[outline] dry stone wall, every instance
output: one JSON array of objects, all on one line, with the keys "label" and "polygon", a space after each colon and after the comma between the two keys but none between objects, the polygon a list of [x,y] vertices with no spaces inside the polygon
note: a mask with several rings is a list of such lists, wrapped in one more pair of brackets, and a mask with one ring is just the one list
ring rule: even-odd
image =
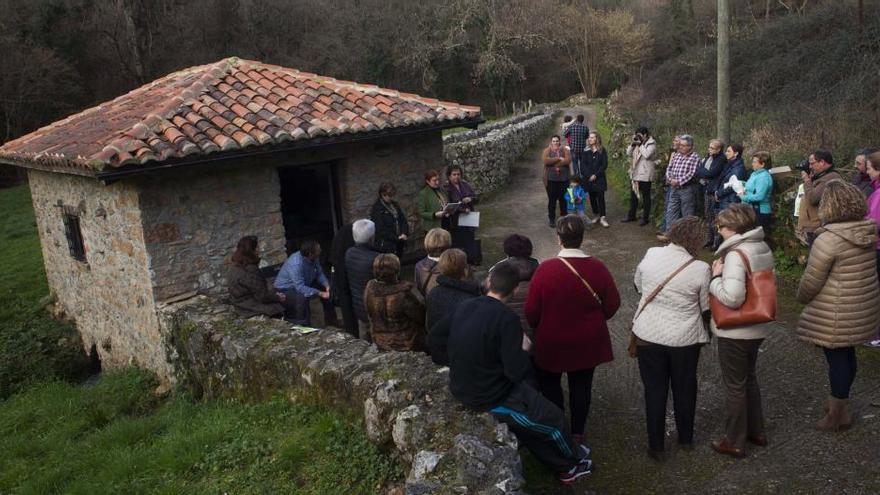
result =
[{"label": "dry stone wall", "polygon": [[237,319],[231,310],[202,296],[160,309],[160,321],[168,343],[167,352],[178,382],[202,398],[230,397],[260,399],[282,391],[294,398],[311,398],[362,417],[367,434],[372,441],[393,451],[407,468],[406,493],[410,495],[451,493],[520,494],[524,485],[516,438],[488,414],[476,414],[463,409],[448,392],[448,369],[438,367],[423,353],[379,352],[375,346],[330,329],[303,335],[290,328],[290,324],[279,320]]},{"label": "dry stone wall", "polygon": [[446,135],[443,140],[443,154],[447,166],[456,165],[463,167],[466,179],[474,188],[478,194],[494,191],[502,187],[508,180],[511,166],[537,138],[543,136],[553,123],[552,111],[537,113],[530,113],[491,123],[476,130]]},{"label": "dry stone wall", "polygon": [[[156,372],[161,376],[170,375],[170,369],[165,360],[154,303],[151,278],[148,269],[148,256],[141,228],[141,213],[137,188],[131,184],[119,183],[108,186],[90,178],[30,170],[29,181],[48,283],[55,296],[56,304],[75,321],[87,351],[94,345],[105,367],[117,367],[133,363]],[[62,215],[64,207],[73,209],[79,217],[86,261],[75,260],[70,253]]]},{"label": "dry stone wall", "polygon": [[233,166],[206,168],[168,173],[138,180],[143,221],[143,235],[149,257],[149,265],[156,301],[163,301],[194,291],[209,294],[225,294],[228,263],[238,239],[245,235],[256,235],[260,240],[261,257],[269,263],[281,263],[285,258],[285,238],[280,211],[280,189],[277,169],[257,163],[239,163]]}]

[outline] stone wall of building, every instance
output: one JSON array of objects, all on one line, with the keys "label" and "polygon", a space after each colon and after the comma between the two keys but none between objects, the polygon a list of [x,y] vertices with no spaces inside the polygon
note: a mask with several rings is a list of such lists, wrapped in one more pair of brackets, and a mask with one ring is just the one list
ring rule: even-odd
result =
[{"label": "stone wall of building", "polygon": [[536,139],[544,134],[553,122],[552,112],[542,113],[530,113],[491,123],[476,130],[447,135],[443,139],[443,154],[447,166],[458,165],[463,168],[466,180],[472,185],[477,193],[481,194],[497,190],[507,182],[511,166]]},{"label": "stone wall of building", "polygon": [[244,235],[258,235],[263,260],[272,265],[285,260],[285,234],[281,211],[278,168],[304,165],[331,164],[338,188],[338,202],[342,222],[368,217],[381,183],[388,180],[397,186],[397,199],[406,213],[415,233],[411,246],[418,247],[420,223],[415,208],[415,199],[423,184],[423,171],[442,166],[442,144],[439,131],[386,140],[336,145],[323,148],[240,159],[227,165],[207,164],[136,179],[143,217],[143,228],[156,301],[170,300],[193,293],[224,295],[226,291],[226,272],[237,240]]},{"label": "stone wall of building", "polygon": [[[29,179],[37,226],[41,240],[43,258],[49,286],[61,310],[75,320],[87,352],[95,346],[104,366],[109,368],[136,364],[166,377],[170,374],[163,350],[155,308],[151,279],[148,270],[148,256],[141,228],[141,214],[137,187],[131,184],[119,183],[107,186],[91,178],[30,170]],[[78,261],[71,256],[63,220],[63,211],[66,207],[79,216],[86,261]]]},{"label": "stone wall of building", "polygon": [[261,257],[270,264],[283,262],[285,258],[285,238],[280,209],[280,187],[277,169],[259,161],[251,159],[224,166],[206,165],[189,170],[171,171],[155,176],[137,179],[143,220],[143,235],[149,257],[149,271],[153,282],[155,299],[160,302],[194,292],[225,295],[228,264],[238,239],[245,235],[256,235],[260,241]]},{"label": "stone wall of building", "polygon": [[376,444],[389,448],[407,468],[406,494],[463,493],[521,494],[525,483],[515,437],[488,414],[478,414],[463,409],[448,392],[448,368],[437,368],[424,353],[382,352],[366,342],[330,329],[307,334],[292,330],[289,323],[268,319],[237,320],[229,308],[204,297],[199,297],[160,309],[160,321],[167,338],[169,361],[173,364],[177,381],[199,397],[210,398],[225,397],[260,399],[282,392],[294,399],[306,398],[319,401],[361,417],[368,436]]},{"label": "stone wall of building", "polygon": [[[396,199],[406,213],[411,228],[418,238],[422,228],[416,209],[416,198],[418,193],[424,186],[424,173],[431,169],[439,171],[444,167],[443,153],[444,149],[440,131],[426,133],[412,134],[389,141],[371,144],[344,146],[338,151],[344,155],[341,161],[339,183],[342,194],[343,216],[346,222],[369,216],[371,207],[378,198],[378,189],[381,183],[388,181],[394,183],[397,189]],[[418,248],[418,245],[410,244],[410,248]]]}]

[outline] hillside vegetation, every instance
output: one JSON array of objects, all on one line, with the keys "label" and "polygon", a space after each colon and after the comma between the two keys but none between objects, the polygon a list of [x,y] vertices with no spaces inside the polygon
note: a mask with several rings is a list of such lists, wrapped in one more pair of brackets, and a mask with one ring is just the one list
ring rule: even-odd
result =
[{"label": "hillside vegetation", "polygon": [[[860,34],[854,10],[849,2],[827,4],[801,15],[787,15],[759,25],[744,24],[735,28],[731,46],[731,139],[744,144],[746,157],[759,150],[770,151],[774,166],[792,165],[817,148],[827,148],[833,152],[836,164],[847,177],[852,173],[852,160],[857,149],[880,145],[876,130],[880,127],[880,18],[875,10],[867,13],[864,31]],[[693,47],[670,59],[625,86],[612,98],[611,113],[628,126],[618,130],[616,144],[622,148],[634,125],[648,125],[664,150],[675,134],[690,133],[697,139],[695,150],[702,155],[715,130],[715,49],[712,45]],[[792,210],[798,177],[777,177],[774,191],[775,237],[787,257],[796,258],[802,253],[793,233],[795,221]],[[663,212],[659,204],[654,214]]]}]

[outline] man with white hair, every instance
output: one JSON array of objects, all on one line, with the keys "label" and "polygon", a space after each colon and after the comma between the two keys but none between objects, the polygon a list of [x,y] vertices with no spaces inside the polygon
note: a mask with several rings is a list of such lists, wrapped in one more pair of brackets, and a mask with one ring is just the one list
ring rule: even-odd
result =
[{"label": "man with white hair", "polygon": [[347,250],[345,257],[345,267],[347,272],[352,301],[352,306],[358,321],[360,339],[370,340],[368,317],[365,307],[363,296],[367,283],[374,278],[373,269],[373,262],[380,253],[373,248],[373,243],[375,235],[375,225],[373,221],[366,219],[359,219],[352,224],[352,232],[355,245]]},{"label": "man with white hair", "polygon": [[694,141],[692,136],[686,134],[679,137],[680,144],[676,154],[674,154],[666,171],[666,181],[669,193],[666,211],[666,225],[667,229],[678,219],[695,214],[697,196],[699,188],[699,184],[696,173],[701,161],[699,155],[693,151]]}]

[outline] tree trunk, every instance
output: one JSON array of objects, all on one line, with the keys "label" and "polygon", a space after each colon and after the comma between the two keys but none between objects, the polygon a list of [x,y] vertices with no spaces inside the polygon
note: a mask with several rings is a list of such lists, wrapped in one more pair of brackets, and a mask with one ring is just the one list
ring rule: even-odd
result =
[{"label": "tree trunk", "polygon": [[730,95],[729,46],[729,0],[717,0],[717,20],[718,28],[717,53],[717,138],[729,143],[730,133],[729,102]]}]

